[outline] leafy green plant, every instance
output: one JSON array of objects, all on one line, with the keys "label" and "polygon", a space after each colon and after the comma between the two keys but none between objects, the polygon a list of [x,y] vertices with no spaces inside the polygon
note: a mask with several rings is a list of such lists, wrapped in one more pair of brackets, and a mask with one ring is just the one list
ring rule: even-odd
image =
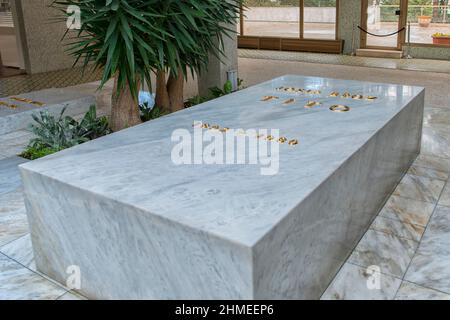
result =
[{"label": "leafy green plant", "polygon": [[49,148],[32,147],[28,147],[24,152],[19,155],[20,156],[27,159],[31,160],[35,160],[60,151],[60,150]]},{"label": "leafy green plant", "polygon": [[156,119],[167,114],[167,112],[162,110],[160,107],[156,106],[150,108],[147,101],[146,103],[139,105],[141,115],[141,119],[144,123],[145,122]]},{"label": "leafy green plant", "polygon": [[211,93],[211,95],[213,99],[216,98],[232,93],[232,84],[229,80],[224,84],[223,89],[222,89],[218,87],[213,87],[209,89]]},{"label": "leafy green plant", "polygon": [[110,133],[112,132],[109,128],[109,123],[107,117],[97,117],[96,106],[92,105],[81,121],[79,123],[77,127],[78,129],[77,135],[92,140]]},{"label": "leafy green plant", "polygon": [[103,70],[101,87],[111,78],[115,78],[114,93],[112,106],[111,125],[113,130],[119,130],[139,123],[138,94],[143,80],[150,86],[152,72],[157,72],[156,97],[156,105],[171,111],[176,111],[184,108],[183,93],[184,80],[191,74],[204,72],[208,65],[210,56],[224,57],[224,37],[233,35],[237,31],[232,26],[237,20],[240,10],[241,0],[75,0],[55,0],[52,5],[60,10],[61,16],[56,20],[66,23],[71,14],[67,11],[67,6],[76,5],[80,10],[81,18],[81,29],[75,34],[69,31],[66,35],[69,51],[75,58],[75,62],[81,61],[84,67],[94,66]]},{"label": "leafy green plant", "polygon": [[65,107],[57,118],[46,110],[39,113],[39,115],[34,114],[32,115],[33,119],[36,123],[31,125],[30,128],[36,137],[30,141],[29,146],[36,149],[51,148],[49,149],[61,150],[88,141],[90,138],[79,135],[79,123],[71,117],[63,115],[66,109]]},{"label": "leafy green plant", "polygon": [[26,150],[20,155],[25,158],[33,160],[62,150],[92,140],[110,133],[111,131],[108,126],[108,119],[105,117],[97,117],[95,106],[91,106],[89,110],[79,122],[70,116],[64,116],[65,107],[57,117],[48,112],[48,110],[42,111],[38,114],[33,114],[32,116],[35,123],[30,125],[30,129],[35,136],[30,142]]},{"label": "leafy green plant", "polygon": [[[186,103],[186,107],[190,107],[209,101],[223,96],[232,93],[232,83],[228,80],[224,85],[223,90],[218,87],[213,87],[209,89],[210,93],[208,96],[203,96],[197,95],[188,99]],[[244,83],[243,79],[238,78],[238,86],[237,91],[244,89],[243,84]]]}]

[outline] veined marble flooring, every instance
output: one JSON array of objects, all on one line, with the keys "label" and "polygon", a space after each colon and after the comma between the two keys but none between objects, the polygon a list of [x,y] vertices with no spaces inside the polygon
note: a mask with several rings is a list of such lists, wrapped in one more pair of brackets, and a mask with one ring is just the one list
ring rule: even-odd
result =
[{"label": "veined marble flooring", "polygon": [[[343,299],[395,299],[401,300],[450,299],[450,238],[450,208],[448,203],[450,164],[450,159],[421,154],[407,173],[343,267],[322,297],[326,300]],[[378,268],[376,274],[380,286],[371,287],[374,275],[371,271],[374,266]]]},{"label": "veined marble flooring", "polygon": [[[355,69],[351,75],[353,79],[367,80],[367,70],[374,70],[370,77],[379,82],[404,82],[410,84],[427,86],[426,110],[424,120],[424,133],[422,153],[397,188],[327,290],[321,299],[432,299],[445,300],[450,298],[450,231],[450,96],[448,92],[450,79],[447,75],[422,73],[423,81],[415,76],[417,72],[361,68]],[[36,271],[21,191],[21,184],[16,165],[26,160],[14,156],[24,148],[31,134],[26,131],[19,131],[0,137],[0,299],[50,299],[75,300],[84,298],[53,282]],[[335,77],[344,77],[349,74],[346,66],[321,65],[276,61],[264,61],[256,76],[254,67],[257,62],[243,59],[240,63],[242,78],[246,79],[246,85],[289,72],[293,73]],[[370,265],[380,267],[379,289],[369,289],[367,284],[372,282]]]},{"label": "veined marble flooring", "polygon": [[445,73],[450,73],[450,61],[446,60],[414,59],[402,59],[380,58],[364,57],[336,54],[316,53],[296,52],[280,51],[266,50],[238,49],[239,57],[244,58],[270,60],[293,61],[324,64],[369,67],[392,69],[430,72]]}]

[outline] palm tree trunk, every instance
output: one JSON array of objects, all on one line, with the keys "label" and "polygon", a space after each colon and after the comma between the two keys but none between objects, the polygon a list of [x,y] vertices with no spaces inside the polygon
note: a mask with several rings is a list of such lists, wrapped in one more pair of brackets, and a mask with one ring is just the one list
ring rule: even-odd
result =
[{"label": "palm tree trunk", "polygon": [[165,110],[166,111],[170,111],[170,100],[167,88],[166,81],[166,72],[163,70],[158,70],[157,73],[156,86],[156,90],[155,105],[161,109]]},{"label": "palm tree trunk", "polygon": [[[138,102],[137,98],[134,97],[127,83],[122,89],[118,89],[117,75],[115,79],[112,101],[112,104],[110,126],[113,131],[118,131],[141,123]],[[137,79],[137,87],[140,88],[140,81],[141,80]]]},{"label": "palm tree trunk", "polygon": [[169,77],[167,85],[167,89],[170,99],[170,106],[171,112],[175,112],[184,109],[184,99],[183,95],[184,91],[184,79],[183,74],[181,69],[179,69],[176,76],[172,74]]},{"label": "palm tree trunk", "polygon": [[157,72],[156,91],[155,103],[158,107],[163,109],[167,111],[174,112],[184,109],[184,79],[183,74],[180,68],[176,76],[171,73],[166,82],[166,73],[161,70]]},{"label": "palm tree trunk", "polygon": [[3,73],[3,64],[1,54],[0,52],[0,75],[4,74]]}]

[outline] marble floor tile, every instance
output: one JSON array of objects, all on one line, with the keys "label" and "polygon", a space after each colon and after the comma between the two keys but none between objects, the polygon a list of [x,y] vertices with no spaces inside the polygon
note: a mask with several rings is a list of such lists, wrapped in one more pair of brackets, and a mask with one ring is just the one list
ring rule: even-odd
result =
[{"label": "marble floor tile", "polygon": [[413,259],[405,277],[405,280],[421,285],[425,287],[438,290],[450,294],[450,207],[439,206],[436,209],[425,232],[419,247]]},{"label": "marble floor tile", "polygon": [[413,165],[417,167],[418,166],[422,167],[429,168],[440,171],[450,172],[450,158],[446,158],[430,156],[431,155],[420,154],[416,160]]},{"label": "marble floor tile", "polygon": [[24,130],[20,130],[6,135],[0,136],[0,154],[11,157],[16,156],[24,151],[32,138],[33,134],[29,132]]},{"label": "marble floor tile", "polygon": [[4,143],[10,143],[14,141],[21,142],[27,141],[33,134],[30,131],[26,130],[18,130],[7,134],[1,135],[0,136],[0,146]]},{"label": "marble floor tile", "polygon": [[31,234],[27,234],[20,238],[0,247],[0,252],[9,257],[13,259],[29,269],[36,271],[36,266],[34,262],[34,257],[30,235]]},{"label": "marble floor tile", "polygon": [[348,263],[346,263],[339,272],[331,284],[321,298],[323,300],[389,300],[393,299],[401,283],[400,279],[384,274],[380,274],[380,285],[379,289],[371,288],[370,274],[364,268]]},{"label": "marble floor tile", "polygon": [[18,165],[27,162],[28,160],[18,157],[14,156],[0,160],[0,195],[6,193],[13,191],[19,188],[22,184],[21,179],[18,168]]},{"label": "marble floor tile", "polygon": [[433,107],[429,108],[425,108],[424,117],[424,125],[427,126],[432,126],[439,125],[450,126],[450,108],[438,108]]},{"label": "marble floor tile", "polygon": [[450,173],[445,171],[440,171],[430,168],[428,168],[412,165],[408,171],[408,174],[418,176],[424,177],[432,179],[436,179],[446,181],[449,177]]},{"label": "marble floor tile", "polygon": [[412,199],[422,201],[433,203],[437,202],[446,182],[441,180],[433,179],[412,175],[406,174],[395,190],[393,195]]},{"label": "marble floor tile", "polygon": [[418,244],[416,241],[400,238],[390,234],[369,229],[355,249],[348,261],[349,262],[363,267],[376,266],[380,267],[382,273],[391,275],[397,277],[402,278],[410,262],[413,257]]},{"label": "marble floor tile", "polygon": [[61,296],[65,291],[64,289],[59,287],[53,283],[27,269],[3,255],[0,253],[0,299],[5,300],[54,300]]},{"label": "marble floor tile", "polygon": [[372,224],[370,228],[373,230],[390,234],[403,238],[419,242],[425,230],[425,227],[404,222],[387,218],[377,217]]},{"label": "marble floor tile", "polygon": [[3,217],[16,215],[19,214],[26,214],[26,211],[24,201],[22,187],[15,190],[4,194],[0,194],[0,219]]},{"label": "marble floor tile", "polygon": [[450,158],[450,128],[446,126],[440,126],[436,125],[432,127],[426,126],[423,127],[422,149],[422,153],[434,156]]},{"label": "marble floor tile", "polygon": [[76,301],[83,300],[89,300],[83,296],[80,295],[74,292],[68,291],[70,292],[67,292],[57,299],[60,300],[73,300],[71,301],[78,300]]},{"label": "marble floor tile", "polygon": [[441,195],[441,197],[439,201],[439,205],[447,206],[450,207],[450,182],[448,182]]},{"label": "marble floor tile", "polygon": [[405,281],[403,281],[395,297],[395,300],[450,300],[450,295],[434,290],[427,288]]},{"label": "marble floor tile", "polygon": [[0,218],[0,247],[9,243],[29,233],[29,229],[28,225],[27,216],[25,215],[15,215],[11,216],[8,216]]},{"label": "marble floor tile", "polygon": [[408,223],[423,226],[425,227],[427,225],[435,207],[435,205],[427,202],[419,201],[414,200],[396,196],[391,196],[378,216],[394,219]]}]

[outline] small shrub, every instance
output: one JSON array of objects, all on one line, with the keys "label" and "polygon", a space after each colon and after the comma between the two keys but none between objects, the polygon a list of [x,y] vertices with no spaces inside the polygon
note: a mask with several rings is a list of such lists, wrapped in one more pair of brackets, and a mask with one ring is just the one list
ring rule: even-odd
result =
[{"label": "small shrub", "polygon": [[[210,93],[208,96],[203,96],[197,95],[193,97],[188,99],[185,105],[186,107],[190,107],[209,101],[229,94],[233,93],[231,81],[227,81],[224,85],[223,89],[220,88],[216,86],[209,89]],[[244,89],[243,84],[244,81],[242,79],[238,78],[238,87],[237,91]]]},{"label": "small shrub", "polygon": [[142,121],[145,122],[156,119],[167,114],[168,113],[164,111],[160,108],[156,106],[150,107],[147,101],[139,106],[140,110],[140,116]]},{"label": "small shrub", "polygon": [[101,117],[97,118],[95,106],[91,106],[89,110],[80,122],[69,116],[64,116],[65,108],[61,111],[59,116],[55,117],[46,110],[39,113],[39,115],[33,114],[32,116],[36,124],[30,125],[30,129],[35,136],[30,142],[26,150],[21,155],[22,157],[33,160],[94,139],[112,132],[108,127],[108,121],[106,117]]},{"label": "small shrub", "polygon": [[28,147],[24,152],[19,155],[20,156],[27,159],[32,160],[38,159],[57,152],[62,150],[53,149],[49,148],[42,148]]}]

